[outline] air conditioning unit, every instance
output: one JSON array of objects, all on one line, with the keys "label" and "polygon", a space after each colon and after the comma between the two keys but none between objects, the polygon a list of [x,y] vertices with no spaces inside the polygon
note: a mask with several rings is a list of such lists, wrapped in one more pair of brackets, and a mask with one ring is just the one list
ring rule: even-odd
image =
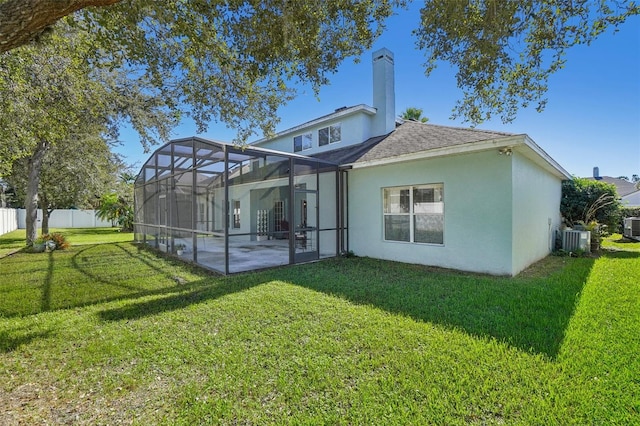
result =
[{"label": "air conditioning unit", "polygon": [[623,235],[627,238],[636,239],[640,240],[640,217],[631,217],[624,219],[624,228]]},{"label": "air conditioning unit", "polygon": [[574,251],[581,250],[585,252],[590,252],[590,231],[570,230],[563,230],[562,246],[563,250],[571,252]]}]

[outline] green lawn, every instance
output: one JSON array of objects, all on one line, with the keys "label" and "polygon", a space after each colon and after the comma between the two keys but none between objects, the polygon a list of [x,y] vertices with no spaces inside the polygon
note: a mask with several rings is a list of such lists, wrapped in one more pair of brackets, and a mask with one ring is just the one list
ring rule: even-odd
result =
[{"label": "green lawn", "polygon": [[606,251],[598,258],[550,257],[514,279],[498,278],[361,258],[339,259],[223,278],[156,255],[129,242],[75,245],[68,251],[39,254],[17,253],[0,260],[0,424],[255,424],[640,424],[640,252],[640,242],[624,244],[630,250]]},{"label": "green lawn", "polygon": [[[49,232],[61,232],[66,236],[70,243],[75,245],[84,244],[91,244],[113,242],[128,242],[133,241],[133,233],[123,233],[118,231],[118,228],[84,228],[64,229],[52,228]],[[0,236],[0,257],[24,248],[26,241],[26,233],[25,229],[20,229]]]},{"label": "green lawn", "polygon": [[620,234],[614,234],[610,236],[605,238],[602,243],[603,248],[610,250],[615,250],[636,251],[636,252],[640,251],[640,241],[625,238]]}]

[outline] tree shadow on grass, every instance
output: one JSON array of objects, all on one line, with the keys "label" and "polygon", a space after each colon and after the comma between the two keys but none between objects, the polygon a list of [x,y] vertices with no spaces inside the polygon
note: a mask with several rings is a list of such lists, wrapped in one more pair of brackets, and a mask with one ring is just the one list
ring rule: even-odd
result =
[{"label": "tree shadow on grass", "polygon": [[[83,260],[86,259],[85,252],[96,248],[96,244],[90,246],[84,247],[74,254],[72,258],[72,266],[78,271],[93,282],[121,288],[135,293],[145,291],[144,287],[124,284],[114,280],[110,273],[104,274],[97,273],[92,269],[91,264],[88,266],[83,264]],[[138,263],[137,267],[142,266],[158,272],[163,278],[172,279],[176,279],[173,275],[165,270],[160,269],[146,258],[137,253],[135,254],[130,251],[125,249],[122,244],[116,243],[110,243],[109,246],[117,248],[123,254],[131,259],[132,263]]]},{"label": "tree shadow on grass", "polygon": [[121,232],[119,231],[114,231],[114,228],[110,228],[106,227],[107,228],[65,228],[63,232],[64,232],[65,236],[84,235],[110,235],[115,233],[113,232]]},{"label": "tree shadow on grass", "polygon": [[611,249],[604,249],[600,252],[602,257],[622,259],[635,259],[640,258],[640,252],[636,251],[627,251]]},{"label": "tree shadow on grass", "polygon": [[41,338],[45,338],[51,335],[53,331],[49,330],[40,332],[29,332],[25,333],[18,329],[13,330],[8,330],[0,331],[0,353],[7,353],[13,351],[21,346],[29,343],[34,340]]},{"label": "tree shadow on grass", "polygon": [[211,300],[220,298],[226,295],[244,291],[264,283],[267,281],[262,273],[249,273],[246,274],[223,277],[202,287],[189,291],[157,298],[151,300],[134,303],[122,307],[102,311],[98,314],[100,318],[105,321],[109,321],[132,320],[185,308],[189,306]]},{"label": "tree shadow on grass", "polygon": [[26,245],[25,244],[25,236],[12,237],[4,236],[0,239],[0,248],[21,248]]},{"label": "tree shadow on grass", "polygon": [[279,278],[301,286],[343,298],[355,303],[374,306],[389,312],[410,316],[414,319],[461,330],[475,336],[494,338],[527,352],[540,353],[552,358],[557,356],[569,321],[574,312],[581,291],[587,279],[595,259],[548,258],[547,262],[558,264],[551,273],[548,265],[541,265],[542,274],[526,274],[513,278],[487,276],[364,258],[354,259],[336,259],[325,262],[322,268],[306,265],[288,272],[291,276]]},{"label": "tree shadow on grass", "polygon": [[25,236],[13,237],[6,234],[0,237],[0,258],[2,258],[26,248],[25,241]]},{"label": "tree shadow on grass", "polygon": [[[496,339],[528,352],[540,353],[553,358],[558,354],[568,324],[595,260],[591,258],[570,259],[549,257],[538,271],[528,271],[515,278],[495,277],[364,258],[347,259],[337,258],[315,263],[224,277],[211,276],[182,285],[178,284],[155,289],[127,288],[124,295],[74,303],[73,307],[101,303],[114,300],[132,299],[127,305],[99,312],[99,317],[106,321],[130,320],[177,310],[209,300],[245,290],[273,280],[280,280],[342,298],[358,304],[368,305],[430,323],[458,329],[479,337]],[[132,252],[124,249],[133,261],[150,262],[139,252]],[[604,256],[637,257],[637,253],[620,252],[608,253]],[[148,263],[148,267],[162,268],[163,261],[157,264]],[[147,296],[157,296],[150,300],[134,300]]]},{"label": "tree shadow on grass", "polygon": [[417,320],[454,328],[482,338],[494,338],[524,351],[543,354],[552,358],[556,357],[564,338],[564,334],[595,260],[591,258],[550,258],[518,277],[512,278],[488,276],[364,258],[348,259],[330,259],[317,263],[280,268],[253,273],[229,276],[209,285],[191,290],[100,312],[99,317],[106,321],[130,320],[177,310],[202,302],[249,289],[269,281],[280,280],[345,299],[357,304],[373,306],[389,312],[409,316]]},{"label": "tree shadow on grass", "polygon": [[[63,309],[83,307],[125,299],[134,299],[146,296],[188,292],[215,281],[216,275],[197,269],[196,274],[204,279],[188,281],[181,278],[180,272],[184,267],[190,272],[195,271],[179,261],[179,269],[171,269],[177,261],[170,259],[159,259],[154,263],[141,250],[127,250],[122,243],[104,244],[83,246],[70,253],[57,251],[44,253],[26,254],[21,258],[11,259],[12,265],[17,265],[7,286],[3,288],[5,301],[0,301],[0,315],[7,318],[30,315]],[[145,284],[138,285],[135,279],[136,275],[146,280]],[[114,266],[110,260],[119,255],[122,259]],[[158,280],[146,279],[151,275]]]},{"label": "tree shadow on grass", "polygon": [[623,244],[627,244],[634,245],[640,243],[640,240],[629,238],[623,236],[623,237],[613,240],[614,239],[610,240],[615,243]]}]

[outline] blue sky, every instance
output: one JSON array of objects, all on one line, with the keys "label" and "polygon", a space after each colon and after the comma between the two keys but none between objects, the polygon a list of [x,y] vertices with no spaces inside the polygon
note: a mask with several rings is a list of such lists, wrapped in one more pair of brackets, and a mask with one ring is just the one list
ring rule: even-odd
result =
[{"label": "blue sky", "polygon": [[[611,29],[589,46],[577,46],[568,50],[566,67],[551,77],[547,94],[548,104],[542,113],[537,113],[534,106],[519,110],[516,121],[504,125],[498,118],[481,124],[478,128],[527,134],[543,149],[570,173],[579,176],[591,176],[593,167],[598,165],[601,175],[614,176],[640,174],[640,17],[636,16],[623,24],[615,34]],[[385,46],[394,53],[395,73],[396,113],[400,114],[406,107],[420,107],[433,124],[468,127],[462,120],[450,120],[452,108],[463,93],[456,87],[454,71],[444,62],[428,77],[424,77],[424,54],[415,48],[415,39],[410,32],[419,24],[418,6],[414,5],[410,11],[399,11],[397,15],[388,20],[386,32],[375,42],[373,49],[364,53],[356,65],[353,60],[346,61],[330,79],[330,85],[323,87],[317,99],[310,87],[300,86],[297,98],[279,110],[281,121],[275,131],[281,131],[331,112],[340,107],[372,102],[372,77],[371,52]],[[121,135],[124,145],[116,150],[138,169],[149,156],[142,151],[137,134],[124,128]],[[230,142],[236,134],[222,123],[211,123],[204,137]],[[176,138],[196,135],[196,127],[186,119],[173,133]]]}]

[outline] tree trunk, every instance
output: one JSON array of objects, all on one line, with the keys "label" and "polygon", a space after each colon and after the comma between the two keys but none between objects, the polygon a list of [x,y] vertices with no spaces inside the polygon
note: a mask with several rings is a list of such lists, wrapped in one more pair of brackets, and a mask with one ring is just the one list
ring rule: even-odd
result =
[{"label": "tree trunk", "polygon": [[40,201],[40,207],[42,211],[42,222],[41,226],[43,235],[49,233],[49,219],[53,209],[48,209],[49,203],[45,195],[41,194],[39,195]]},{"label": "tree trunk", "polygon": [[42,208],[42,212],[43,212],[42,218],[41,231],[43,235],[49,233],[49,217],[50,213],[46,208]]},{"label": "tree trunk", "polygon": [[42,33],[44,29],[53,24],[59,19],[80,9],[93,6],[108,6],[119,2],[122,0],[6,0],[0,2],[0,53],[28,43]]},{"label": "tree trunk", "polygon": [[32,245],[37,236],[37,222],[38,200],[38,189],[40,181],[40,173],[42,166],[43,159],[50,145],[48,141],[41,140],[37,145],[33,155],[29,158],[28,165],[28,180],[25,200],[26,216],[26,241],[27,245]]}]

